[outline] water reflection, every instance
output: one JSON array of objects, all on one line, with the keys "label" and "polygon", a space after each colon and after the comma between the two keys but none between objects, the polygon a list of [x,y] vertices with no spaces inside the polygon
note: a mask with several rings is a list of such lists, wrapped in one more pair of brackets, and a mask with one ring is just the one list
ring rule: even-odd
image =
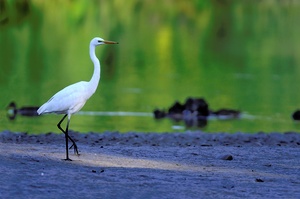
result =
[{"label": "water reflection", "polygon": [[[209,114],[217,120],[199,119],[194,112],[183,112],[188,126],[196,121],[208,132],[225,131],[231,132],[284,131],[298,131],[300,126],[295,126],[291,118],[291,113],[300,106],[300,93],[298,88],[300,73],[300,47],[299,43],[300,27],[298,23],[300,18],[299,3],[295,1],[270,2],[232,1],[141,1],[135,0],[129,1],[56,1],[22,0],[16,1],[0,0],[0,63],[1,67],[0,80],[1,99],[0,104],[0,131],[7,129],[39,133],[57,130],[53,126],[57,120],[57,116],[40,117],[34,118],[22,117],[16,122],[7,122],[5,107],[14,99],[20,105],[28,104],[39,105],[55,92],[65,86],[83,79],[89,79],[92,72],[89,58],[86,52],[90,38],[101,35],[120,41],[122,45],[111,49],[97,51],[97,55],[102,61],[102,78],[99,89],[84,107],[83,111],[105,114],[136,113],[151,113],[155,107],[167,107],[176,100],[182,101],[188,96],[203,96],[214,109],[224,113]],[[84,113],[72,122],[73,128],[84,132],[113,130],[126,131],[169,131],[174,123],[168,119],[153,120],[152,116],[127,116],[123,117],[115,116],[85,117]],[[234,113],[229,113],[234,120],[226,122],[218,122],[217,117],[228,118],[221,109],[225,107],[233,108],[255,116],[255,119],[247,119],[235,120]],[[15,113],[12,107],[11,116]]]},{"label": "water reflection", "polygon": [[10,120],[14,120],[15,119],[17,115],[28,116],[38,116],[37,111],[39,107],[33,106],[26,106],[19,108],[17,108],[17,106],[15,102],[11,102],[7,107],[6,109],[7,111],[7,116]]},{"label": "water reflection", "polygon": [[[217,111],[213,111],[209,109],[209,105],[204,99],[200,98],[193,98],[189,97],[183,105],[177,101],[169,108],[167,112],[157,109],[152,112],[154,113],[140,112],[124,112],[120,111],[116,112],[90,111],[79,111],[76,115],[95,116],[107,116],[114,117],[118,116],[129,117],[153,117],[156,119],[169,118],[178,124],[183,121],[187,128],[194,127],[204,128],[208,123],[208,119],[220,119],[225,120],[232,119],[236,119],[240,117],[240,111],[236,110],[228,109],[221,109]],[[15,120],[17,115],[32,117],[33,116],[39,116],[36,110],[40,107],[32,106],[25,106],[18,108],[17,107],[16,103],[12,101],[7,107],[7,117],[11,120]],[[178,126],[177,124],[173,126]]]},{"label": "water reflection", "polygon": [[116,112],[110,112],[94,111],[80,111],[76,114],[80,115],[95,116],[127,116],[144,117],[152,117],[153,115],[152,113],[140,112],[120,112],[122,111]]},{"label": "water reflection", "polygon": [[202,128],[206,126],[208,118],[215,118],[225,120],[232,119],[236,119],[240,118],[241,111],[225,108],[215,111],[209,109],[209,104],[202,98],[198,98],[188,97],[183,105],[180,102],[176,101],[173,105],[168,108],[168,112],[162,109],[156,109],[153,111],[155,119],[169,118],[177,122],[183,121],[187,127],[198,127]]}]

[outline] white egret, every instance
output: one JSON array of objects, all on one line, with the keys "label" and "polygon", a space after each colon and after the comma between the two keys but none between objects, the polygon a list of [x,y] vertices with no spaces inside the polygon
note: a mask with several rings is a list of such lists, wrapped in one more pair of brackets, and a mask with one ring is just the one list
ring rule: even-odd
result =
[{"label": "white egret", "polygon": [[[96,46],[104,44],[118,44],[118,42],[111,41],[107,41],[101,38],[97,37],[91,40],[89,48],[90,57],[94,65],[94,70],[92,78],[88,81],[81,81],[74,84],[68,86],[58,92],[53,96],[44,104],[36,111],[39,115],[48,113],[65,114],[57,125],[58,128],[65,134],[66,150],[66,160],[72,161],[69,157],[68,150],[68,138],[74,144],[70,148],[74,147],[74,152],[79,155],[76,143],[68,134],[68,130],[71,117],[71,115],[79,111],[84,105],[89,98],[93,95],[97,88],[100,78],[100,63],[98,59],[95,54],[95,50]],[[66,129],[64,130],[61,128],[61,124],[68,115],[68,120],[66,125]]]}]

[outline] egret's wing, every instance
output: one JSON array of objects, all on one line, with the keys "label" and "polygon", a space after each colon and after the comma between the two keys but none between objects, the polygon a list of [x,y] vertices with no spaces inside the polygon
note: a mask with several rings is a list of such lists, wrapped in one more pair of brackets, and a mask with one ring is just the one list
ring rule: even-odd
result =
[{"label": "egret's wing", "polygon": [[88,86],[87,87],[88,82],[83,82],[83,81],[71,85],[66,87],[58,92],[52,97],[44,104],[37,110],[38,114],[51,113],[66,114],[70,113],[74,113],[80,110],[83,106],[88,98],[89,98],[87,90]]}]

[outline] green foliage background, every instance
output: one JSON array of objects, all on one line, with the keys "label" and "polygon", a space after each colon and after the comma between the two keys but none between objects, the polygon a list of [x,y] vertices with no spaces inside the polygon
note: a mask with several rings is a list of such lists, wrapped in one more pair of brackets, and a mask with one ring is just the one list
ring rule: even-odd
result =
[{"label": "green foliage background", "polygon": [[[21,118],[12,124],[7,121],[5,107],[12,99],[21,105],[41,105],[58,90],[72,83],[82,80],[89,80],[93,69],[88,54],[88,45],[91,38],[98,36],[119,42],[119,46],[102,46],[96,51],[102,66],[101,83],[96,93],[82,110],[150,112],[155,108],[169,107],[176,99],[183,102],[187,96],[204,97],[209,103],[212,110],[224,107],[240,109],[250,117],[237,121],[219,122],[211,121],[205,131],[253,132],[262,131],[297,131],[298,126],[292,123],[290,115],[300,104],[299,86],[300,68],[299,52],[300,18],[298,1],[286,0],[264,0],[260,1],[246,0],[206,0],[202,1],[194,0],[126,0],[95,1],[75,0],[54,0],[50,1],[34,0],[0,0],[0,80],[1,98],[0,105],[2,109],[0,123],[3,129],[34,132],[57,131],[55,126],[58,116],[50,116],[33,119]],[[76,116],[72,121],[72,128],[83,131],[103,131],[108,130],[131,131],[169,131],[173,124],[165,121],[156,123],[148,118],[105,118]]]}]

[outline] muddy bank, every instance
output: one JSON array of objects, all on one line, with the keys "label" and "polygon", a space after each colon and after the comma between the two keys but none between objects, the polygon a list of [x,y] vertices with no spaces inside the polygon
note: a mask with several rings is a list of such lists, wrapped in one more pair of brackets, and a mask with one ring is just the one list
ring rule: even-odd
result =
[{"label": "muddy bank", "polygon": [[218,133],[211,134],[200,132],[172,133],[127,133],[123,134],[107,132],[99,134],[95,133],[81,134],[72,132],[71,136],[76,140],[81,155],[76,157],[70,149],[72,162],[63,161],[64,155],[64,136],[60,134],[29,135],[24,133],[13,133],[7,131],[0,133],[0,168],[2,175],[0,183],[0,198],[61,198],[65,197],[82,198],[233,198],[300,198],[300,172],[300,134],[294,133],[249,134],[239,133],[234,134]]}]

